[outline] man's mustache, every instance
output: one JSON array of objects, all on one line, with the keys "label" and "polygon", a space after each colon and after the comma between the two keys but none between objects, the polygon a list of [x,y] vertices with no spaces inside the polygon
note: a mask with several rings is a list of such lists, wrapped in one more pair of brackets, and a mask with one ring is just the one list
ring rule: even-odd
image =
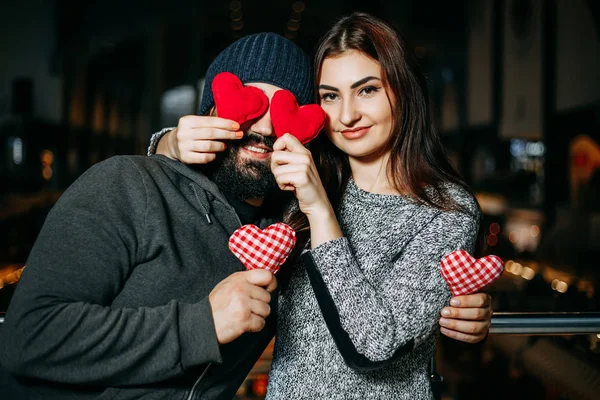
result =
[{"label": "man's mustache", "polygon": [[267,137],[253,132],[246,132],[243,138],[234,142],[241,146],[249,144],[262,144],[270,149],[272,149],[276,139],[271,136]]}]

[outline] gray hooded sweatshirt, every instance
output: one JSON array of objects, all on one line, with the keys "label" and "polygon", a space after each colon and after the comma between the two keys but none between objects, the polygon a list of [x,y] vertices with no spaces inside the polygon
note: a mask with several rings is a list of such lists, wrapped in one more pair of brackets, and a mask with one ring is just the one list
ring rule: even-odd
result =
[{"label": "gray hooded sweatshirt", "polygon": [[[99,163],[88,170],[64,193],[49,214],[30,255],[0,332],[0,363],[4,370],[0,385],[0,398],[71,399],[231,399],[273,335],[273,317],[269,317],[265,329],[258,333],[246,334],[227,345],[218,345],[208,295],[218,282],[244,267],[228,249],[228,237],[241,225],[238,216],[214,183],[198,171],[162,156],[118,156]],[[262,220],[263,226],[274,221]]]}]

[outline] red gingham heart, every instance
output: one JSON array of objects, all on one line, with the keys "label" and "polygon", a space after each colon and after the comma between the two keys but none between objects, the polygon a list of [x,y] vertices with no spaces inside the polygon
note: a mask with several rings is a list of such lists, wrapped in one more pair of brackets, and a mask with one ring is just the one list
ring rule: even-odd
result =
[{"label": "red gingham heart", "polygon": [[260,268],[276,273],[287,258],[295,245],[296,239],[295,231],[289,226],[283,223],[277,223],[266,227],[263,231],[255,225],[245,225],[237,229],[231,236],[229,240],[229,247],[232,252],[242,263],[248,270]]},{"label": "red gingham heart", "polygon": [[454,296],[472,294],[478,291],[485,286],[490,284],[500,277],[504,269],[504,262],[497,256],[491,255],[476,259],[464,250],[459,250],[446,255],[441,262],[441,271],[444,278],[448,284],[451,291]]}]

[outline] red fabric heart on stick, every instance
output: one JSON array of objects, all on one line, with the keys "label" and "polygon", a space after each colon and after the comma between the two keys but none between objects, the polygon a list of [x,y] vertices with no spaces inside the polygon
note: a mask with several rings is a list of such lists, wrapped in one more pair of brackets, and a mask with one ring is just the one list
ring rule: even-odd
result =
[{"label": "red fabric heart on stick", "polygon": [[277,137],[282,137],[285,133],[289,133],[298,138],[301,143],[305,144],[314,139],[320,132],[324,126],[326,115],[323,109],[319,105],[314,104],[299,106],[295,97],[290,91],[284,90],[280,90],[275,92],[271,100],[270,114],[273,126]]},{"label": "red fabric heart on stick", "polygon": [[504,262],[497,256],[491,255],[476,259],[464,250],[459,250],[446,255],[441,262],[441,271],[444,278],[448,284],[451,291],[454,296],[472,294],[478,291],[485,286],[489,285],[499,278],[504,269]]},{"label": "red fabric heart on stick", "polygon": [[255,225],[245,225],[237,229],[231,236],[229,240],[229,247],[232,252],[242,263],[248,270],[260,268],[276,273],[292,251],[296,241],[295,231],[289,226],[283,223],[277,223],[267,227],[262,230]]},{"label": "red fabric heart on stick", "polygon": [[212,83],[212,88],[217,114],[219,117],[233,120],[237,122],[241,125],[245,122],[259,117],[264,114],[268,107],[269,102],[267,97],[262,90],[252,86],[245,86],[236,75],[228,72],[223,72],[216,75]]}]

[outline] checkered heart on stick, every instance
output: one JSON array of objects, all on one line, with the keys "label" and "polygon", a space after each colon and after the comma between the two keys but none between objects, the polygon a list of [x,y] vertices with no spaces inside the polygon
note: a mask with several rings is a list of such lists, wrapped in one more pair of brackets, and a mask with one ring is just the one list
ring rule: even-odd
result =
[{"label": "checkered heart on stick", "polygon": [[476,259],[464,250],[459,250],[446,255],[441,262],[441,271],[444,278],[448,284],[451,291],[454,296],[473,294],[498,279],[504,270],[504,262],[497,256],[491,255]]},{"label": "checkered heart on stick", "polygon": [[231,236],[229,240],[229,247],[232,252],[242,263],[249,270],[259,268],[268,270],[275,274],[288,257],[294,247],[296,240],[295,231],[289,226],[283,223],[277,223],[267,227],[262,230],[255,225],[245,225],[237,229]]}]

